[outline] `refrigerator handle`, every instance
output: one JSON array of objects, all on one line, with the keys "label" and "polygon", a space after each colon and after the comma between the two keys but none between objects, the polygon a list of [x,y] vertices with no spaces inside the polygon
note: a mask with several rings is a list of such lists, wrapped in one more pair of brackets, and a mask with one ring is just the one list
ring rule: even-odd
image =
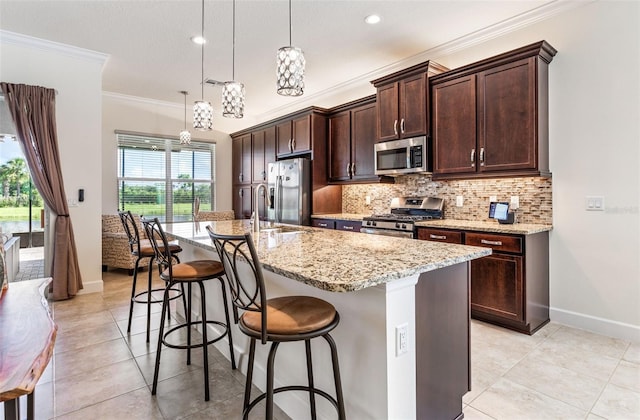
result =
[{"label": "refrigerator handle", "polygon": [[280,222],[282,219],[282,199],[281,195],[282,191],[282,176],[277,176],[276,178],[275,201],[276,202],[275,207],[275,218],[276,222]]}]

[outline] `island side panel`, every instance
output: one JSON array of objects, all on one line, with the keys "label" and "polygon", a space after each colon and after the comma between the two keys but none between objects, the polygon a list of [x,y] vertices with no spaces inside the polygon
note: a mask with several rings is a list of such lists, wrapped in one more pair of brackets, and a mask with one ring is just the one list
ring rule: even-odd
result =
[{"label": "island side panel", "polygon": [[466,262],[422,274],[416,286],[416,356],[417,378],[416,385],[417,419],[453,419],[462,418],[462,396],[470,390],[470,305],[469,282],[469,263]]}]

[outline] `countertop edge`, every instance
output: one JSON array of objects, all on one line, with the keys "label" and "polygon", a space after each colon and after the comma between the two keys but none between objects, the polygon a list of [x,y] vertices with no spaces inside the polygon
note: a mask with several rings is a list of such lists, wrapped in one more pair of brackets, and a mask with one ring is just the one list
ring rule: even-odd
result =
[{"label": "countertop edge", "polygon": [[511,234],[530,235],[538,233],[552,231],[553,225],[516,223],[514,224],[499,224],[498,222],[457,220],[453,219],[443,219],[441,220],[433,220],[416,222],[416,227],[438,228],[449,229],[455,229],[495,233]]}]

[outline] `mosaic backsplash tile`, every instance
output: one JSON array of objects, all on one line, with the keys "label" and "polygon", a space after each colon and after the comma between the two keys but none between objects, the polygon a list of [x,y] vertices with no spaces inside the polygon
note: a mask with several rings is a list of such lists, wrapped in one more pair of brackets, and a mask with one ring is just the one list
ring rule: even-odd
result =
[{"label": "mosaic backsplash tile", "polygon": [[[445,200],[444,210],[446,219],[473,220],[487,220],[489,196],[496,196],[497,200],[509,202],[511,196],[519,196],[519,209],[515,210],[517,221],[521,223],[529,223],[552,224],[552,178],[532,177],[464,180],[432,181],[430,176],[420,175],[397,176],[395,184],[368,184],[344,185],[342,191],[342,213],[389,213],[392,197],[427,196],[441,197]],[[463,207],[456,207],[456,198],[459,194],[464,197]],[[370,205],[365,204],[366,195],[372,200]]]}]

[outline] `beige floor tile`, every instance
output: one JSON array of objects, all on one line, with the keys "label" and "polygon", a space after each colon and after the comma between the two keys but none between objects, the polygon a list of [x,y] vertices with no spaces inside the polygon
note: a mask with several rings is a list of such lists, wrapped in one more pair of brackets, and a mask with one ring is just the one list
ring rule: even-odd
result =
[{"label": "beige floor tile", "polygon": [[99,293],[91,293],[84,295],[79,295],[71,299],[63,301],[52,302],[54,317],[58,319],[77,316],[95,312],[99,312],[108,309],[101,294]]},{"label": "beige floor tile", "polygon": [[546,340],[530,353],[528,357],[532,359],[536,359],[569,369],[575,372],[593,377],[604,381],[608,380],[619,362],[619,359],[599,354],[581,347],[572,345],[570,342],[566,343],[558,340]]},{"label": "beige floor tile", "polygon": [[622,360],[616,369],[610,381],[612,384],[627,388],[640,393],[640,365]]},{"label": "beige floor tile", "polygon": [[67,332],[82,328],[94,328],[114,322],[112,315],[108,310],[102,310],[104,311],[83,314],[79,316],[54,317],[55,322],[58,326],[58,330],[61,334]]},{"label": "beige floor tile", "polygon": [[489,420],[494,419],[494,418],[483,413],[469,406],[465,406],[463,410],[464,418],[466,420]]},{"label": "beige floor tile", "polygon": [[636,419],[640,417],[640,393],[624,388],[619,387],[615,385],[608,384],[598,401],[592,410],[592,413],[608,419]]},{"label": "beige floor tile", "polygon": [[471,376],[472,382],[471,391],[467,392],[463,397],[463,403],[467,404],[477,397],[499,379],[500,375],[493,372],[487,371],[481,368],[474,365],[472,357],[472,369]]},{"label": "beige floor tile", "polygon": [[603,355],[615,358],[621,358],[627,349],[629,345],[628,341],[613,338],[600,335],[579,329],[564,326],[549,337],[548,341],[559,342],[572,347],[586,350]]},{"label": "beige floor tile", "polygon": [[[136,334],[144,332],[146,333],[147,325],[147,320],[146,313],[142,316],[136,317],[132,319],[131,328],[130,334],[127,331],[128,319],[124,319],[116,322],[123,336],[131,334]],[[160,315],[162,315],[159,312],[151,314],[150,323],[150,332],[158,329],[160,325]],[[155,339],[157,339],[157,335],[155,335]]]},{"label": "beige floor tile", "polygon": [[603,420],[606,418],[598,416],[592,413],[589,413],[587,417],[586,416],[586,420]]},{"label": "beige floor tile", "polygon": [[112,323],[90,328],[80,328],[70,331],[64,332],[66,331],[59,332],[56,338],[55,349],[56,352],[62,352],[81,348],[86,346],[111,340],[118,338],[122,336],[116,324],[112,322]]},{"label": "beige floor tile", "polygon": [[537,344],[532,342],[514,341],[512,342],[504,338],[487,341],[471,339],[472,365],[499,376],[503,375],[507,371],[514,366],[528,354]]},{"label": "beige floor tile", "polygon": [[62,352],[56,352],[55,357],[55,374],[56,380],[69,376],[92,371],[97,367],[104,366],[130,359],[133,357],[123,337],[112,340],[83,347],[79,349]]},{"label": "beige floor tile", "polygon": [[605,386],[606,382],[595,378],[577,373],[565,368],[551,364],[538,358],[526,358],[519,363],[504,376],[508,380],[569,404],[583,410],[588,411],[597,400]]},{"label": "beige floor tile", "polygon": [[[161,356],[159,374],[159,380],[161,381],[184,373],[196,369],[202,372],[202,351],[193,349],[191,357],[192,361],[190,365],[186,365],[186,350],[168,348],[164,347],[161,352]],[[147,384],[152,384],[157,353],[158,352],[154,352],[140,356],[135,359],[144,377]]]},{"label": "beige floor tile", "polygon": [[155,420],[162,419],[162,415],[157,405],[155,397],[151,396],[150,390],[146,388],[142,388],[119,396],[67,414],[56,418],[58,420],[84,420],[88,419],[105,420]]},{"label": "beige floor tile", "polygon": [[637,363],[640,364],[640,343],[632,342],[629,347],[626,351],[623,357],[623,359],[629,362]]},{"label": "beige floor tile", "polygon": [[89,372],[63,378],[55,382],[56,415],[66,414],[107,400],[134,390],[146,387],[144,380],[134,361],[129,360],[101,367]]},{"label": "beige floor tile", "polygon": [[136,357],[141,356],[145,354],[151,353],[156,351],[157,346],[158,342],[158,329],[151,331],[150,340],[147,344],[146,339],[146,333],[142,332],[137,334],[127,335],[124,336],[125,341],[129,347],[133,356]]},{"label": "beige floor tile", "polygon": [[[117,321],[128,320],[130,308],[128,302],[123,305],[115,307],[112,307],[109,309],[113,317]],[[133,317],[146,316],[147,306],[143,304],[134,304],[133,309]],[[151,313],[159,313],[162,308],[161,304],[151,304]]]},{"label": "beige floor tile", "polygon": [[578,409],[558,400],[554,399],[534,390],[527,388],[502,378],[468,405],[490,416],[499,419],[584,419],[588,413],[584,410]]},{"label": "beige floor tile", "polygon": [[[210,406],[204,410],[186,417],[185,420],[206,420],[208,419],[217,420],[238,419],[242,418],[242,409],[243,401],[242,394],[238,396],[215,404]],[[263,420],[265,417],[265,404],[263,400],[249,413],[248,420]],[[276,404],[274,407],[274,420],[290,420],[290,417],[285,414]]]}]

